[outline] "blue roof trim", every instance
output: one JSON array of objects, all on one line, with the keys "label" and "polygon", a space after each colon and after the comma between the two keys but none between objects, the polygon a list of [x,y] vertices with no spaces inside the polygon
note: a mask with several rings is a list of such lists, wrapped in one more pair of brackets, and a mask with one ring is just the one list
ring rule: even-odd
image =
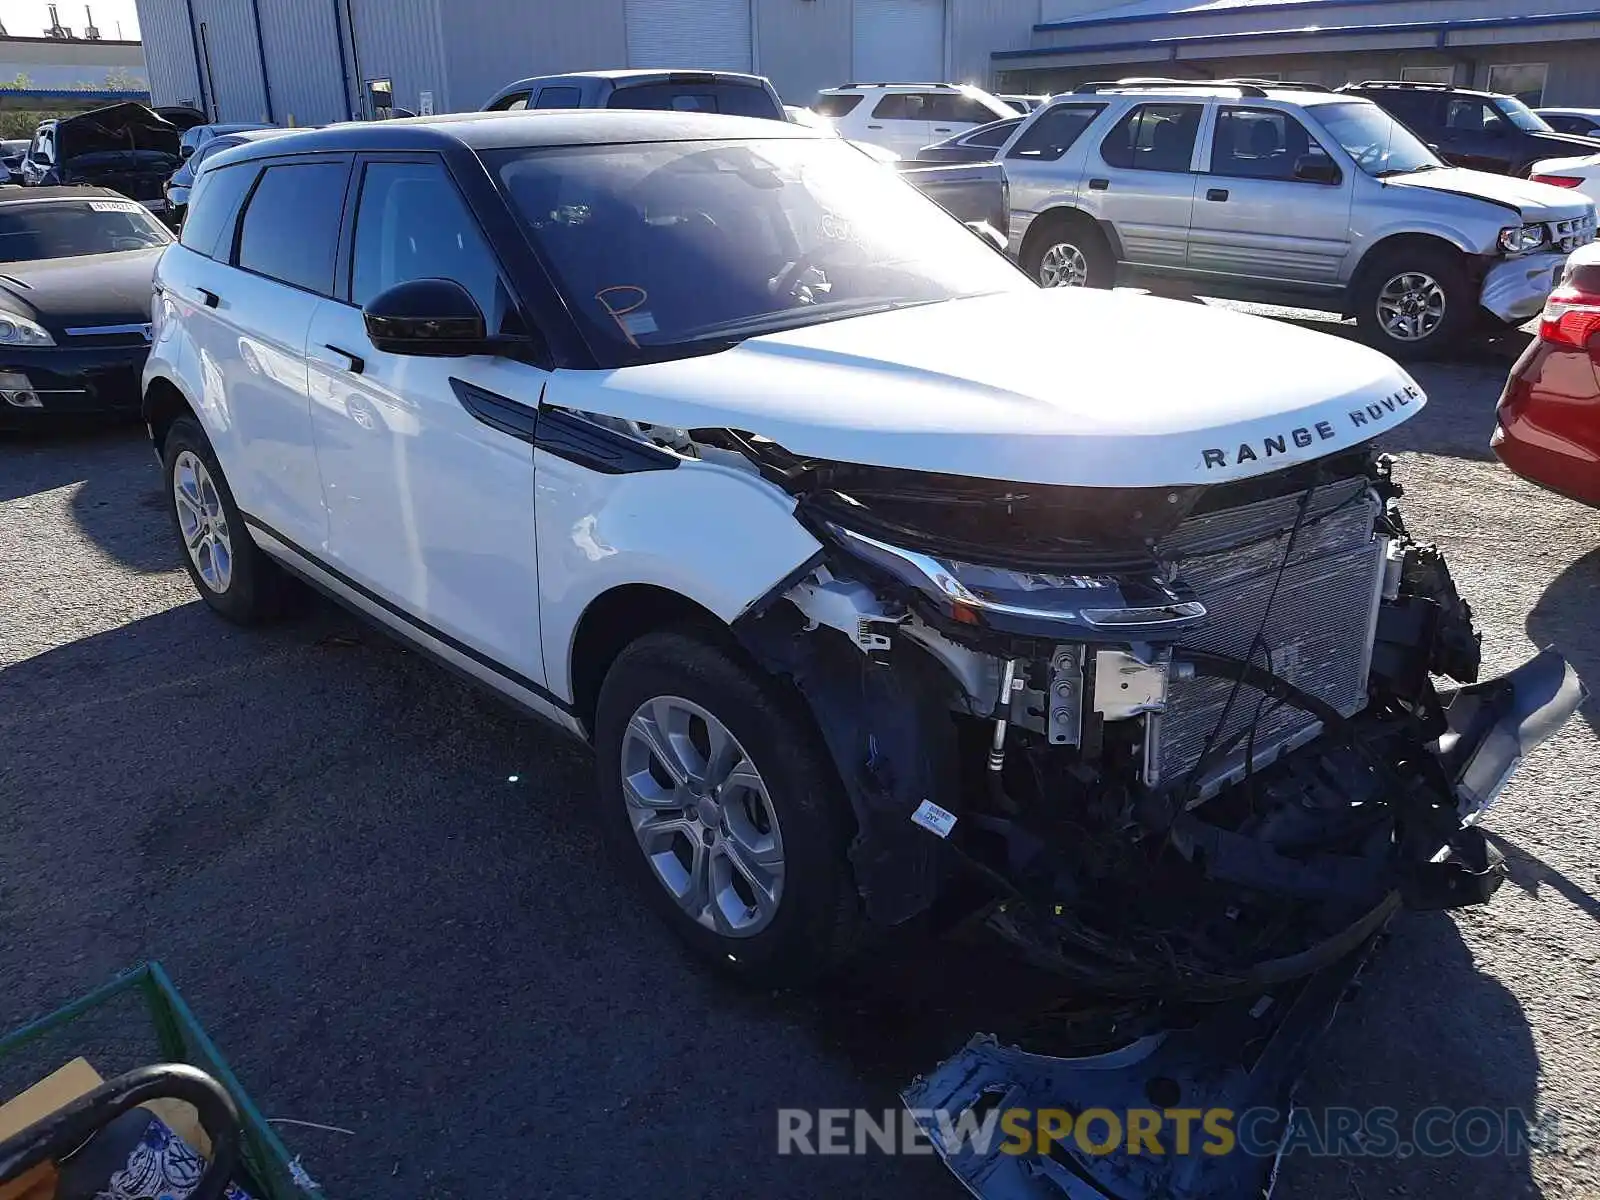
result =
[{"label": "blue roof trim", "polygon": [[92,99],[101,101],[103,106],[130,101],[148,103],[152,94],[147,90],[111,90],[90,88],[76,89],[45,89],[0,87],[0,101],[10,98],[18,98],[28,100],[69,100]]},{"label": "blue roof trim", "polygon": [[1274,39],[1310,37],[1377,35],[1389,33],[1434,32],[1443,34],[1464,29],[1484,29],[1568,24],[1600,20],[1600,9],[1567,13],[1526,15],[1325,27],[1315,26],[1284,30],[1250,31],[1151,38],[1129,41],[1035,48],[991,52],[991,60],[1061,56],[1162,46],[1172,48],[1174,58],[1178,49],[1186,45],[1223,44],[1244,39]]},{"label": "blue roof trim", "polygon": [[1190,18],[1202,18],[1237,14],[1242,12],[1261,13],[1314,10],[1323,7],[1356,7],[1404,4],[1411,0],[1281,0],[1281,2],[1261,4],[1238,4],[1227,7],[1205,8],[1154,13],[1139,13],[1119,17],[1114,15],[1090,16],[1038,23],[1031,27],[1037,32],[1059,31]]}]

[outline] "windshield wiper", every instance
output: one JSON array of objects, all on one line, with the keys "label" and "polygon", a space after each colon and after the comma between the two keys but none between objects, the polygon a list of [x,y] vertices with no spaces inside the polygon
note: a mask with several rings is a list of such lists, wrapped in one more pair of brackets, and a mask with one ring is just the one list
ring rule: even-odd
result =
[{"label": "windshield wiper", "polygon": [[867,315],[938,302],[934,300],[899,300],[871,303],[848,300],[839,300],[771,313],[764,313],[699,327],[675,338],[647,342],[648,347],[674,346],[709,341],[735,343],[748,337],[800,328],[839,318]]},{"label": "windshield wiper", "polygon": [[1386,178],[1394,176],[1418,173],[1432,170],[1445,169],[1443,164],[1433,163],[1425,163],[1413,167],[1397,168],[1391,168],[1375,173],[1374,178]]}]

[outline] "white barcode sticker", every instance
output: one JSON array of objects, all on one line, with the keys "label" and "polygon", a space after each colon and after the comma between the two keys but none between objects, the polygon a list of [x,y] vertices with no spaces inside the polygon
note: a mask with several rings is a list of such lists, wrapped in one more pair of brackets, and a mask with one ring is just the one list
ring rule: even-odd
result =
[{"label": "white barcode sticker", "polygon": [[142,210],[142,206],[136,202],[130,201],[90,201],[91,210],[97,212],[138,212]]},{"label": "white barcode sticker", "polygon": [[957,821],[957,816],[928,800],[924,800],[913,813],[911,818],[913,822],[942,838],[947,838]]}]

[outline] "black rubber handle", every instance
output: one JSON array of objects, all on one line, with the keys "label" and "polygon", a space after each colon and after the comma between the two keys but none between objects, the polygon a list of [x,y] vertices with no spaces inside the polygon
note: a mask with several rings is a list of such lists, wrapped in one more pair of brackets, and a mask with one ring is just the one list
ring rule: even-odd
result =
[{"label": "black rubber handle", "polygon": [[324,344],[324,348],[346,359],[348,364],[347,369],[351,374],[361,374],[364,370],[364,358],[332,344]]},{"label": "black rubber handle", "polygon": [[1089,190],[1101,191],[1105,191],[1109,189],[1109,180],[1102,178],[1091,178],[1088,182]]},{"label": "black rubber handle", "polygon": [[1216,202],[1224,202],[1228,200],[1229,196],[1229,190],[1220,188],[1207,189],[1206,196],[1206,200]]},{"label": "black rubber handle", "polygon": [[207,1074],[186,1064],[160,1064],[134,1070],[107,1082],[54,1113],[0,1143],[0,1183],[10,1183],[40,1163],[64,1158],[116,1117],[149,1100],[170,1098],[192,1103],[211,1142],[211,1155],[204,1171],[187,1200],[221,1200],[238,1163],[241,1118],[229,1093]]},{"label": "black rubber handle", "polygon": [[216,293],[204,288],[196,288],[198,294],[204,306],[210,308],[216,308],[220,302],[220,296]]}]

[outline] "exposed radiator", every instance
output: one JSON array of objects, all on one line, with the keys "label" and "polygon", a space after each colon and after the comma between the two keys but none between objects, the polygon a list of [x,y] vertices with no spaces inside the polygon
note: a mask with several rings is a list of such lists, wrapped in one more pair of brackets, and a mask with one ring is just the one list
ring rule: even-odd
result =
[{"label": "exposed radiator", "polygon": [[[1350,716],[1363,707],[1383,574],[1383,544],[1373,532],[1382,505],[1364,477],[1324,485],[1314,493],[1276,595],[1254,662]],[[1202,627],[1184,638],[1184,646],[1240,658],[1246,654],[1260,624],[1303,492],[1190,518],[1160,543],[1159,557],[1178,566],[1177,577],[1195,590],[1209,611]],[[1198,676],[1169,683],[1165,712],[1148,718],[1145,777],[1150,786],[1186,784],[1224,712],[1232,681]],[[1245,773],[1248,729],[1255,723],[1252,756],[1256,768],[1317,735],[1321,723],[1301,710],[1275,701],[1250,686],[1241,684],[1201,775],[1199,796],[1206,797]]]}]

